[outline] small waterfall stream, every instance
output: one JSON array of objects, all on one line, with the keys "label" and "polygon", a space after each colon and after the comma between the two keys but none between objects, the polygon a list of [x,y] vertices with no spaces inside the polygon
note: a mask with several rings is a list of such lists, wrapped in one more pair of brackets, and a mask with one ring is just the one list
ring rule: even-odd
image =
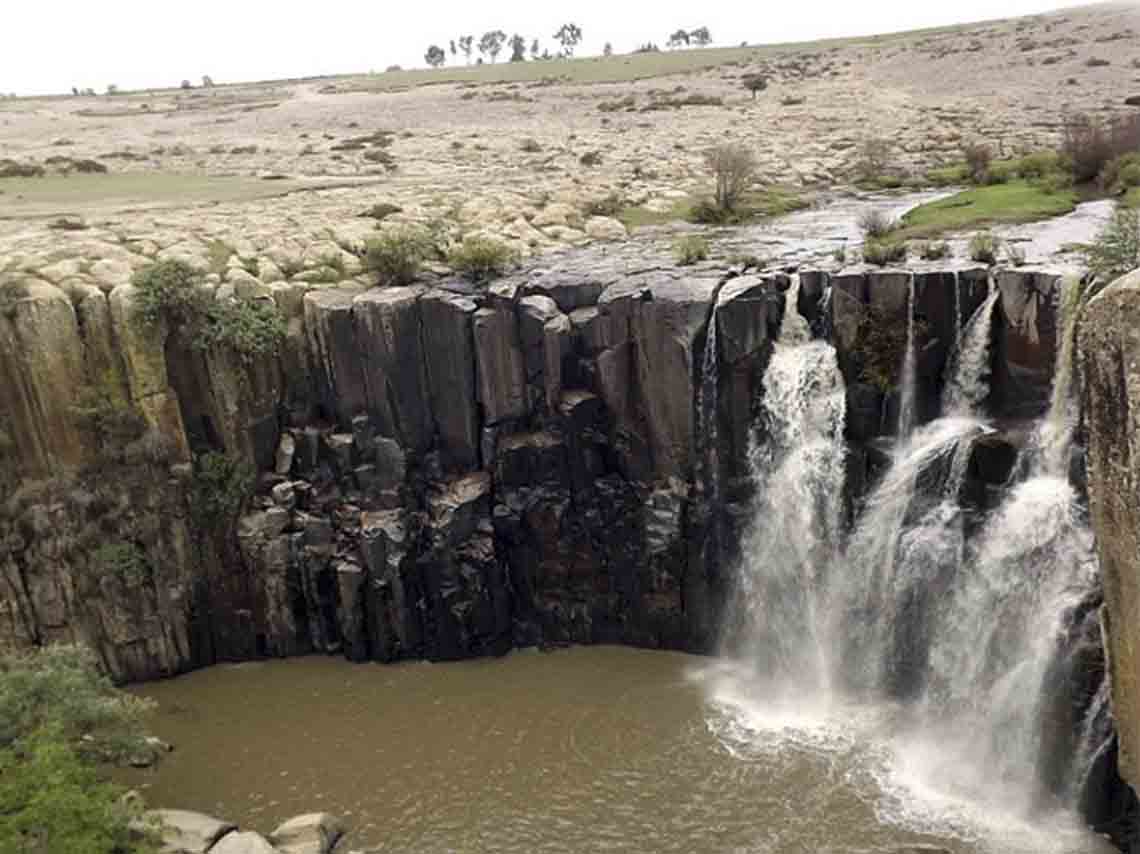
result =
[{"label": "small waterfall stream", "polygon": [[907,308],[907,329],[905,351],[900,384],[900,409],[898,435],[904,438],[910,435],[915,425],[916,413],[917,357],[915,350],[915,277],[911,273],[908,285]]},{"label": "small waterfall stream", "polygon": [[[838,531],[839,499],[844,490],[843,387],[831,345],[802,335],[792,301],[766,377],[763,424],[767,434],[752,456],[758,496],[740,577],[736,631],[725,650],[748,663],[767,686],[766,696],[783,696],[793,685],[806,706],[899,703],[906,712],[892,725],[893,750],[909,781],[950,804],[998,804],[1019,815],[1034,807],[1045,785],[1041,769],[1050,763],[1042,720],[1059,687],[1047,684],[1067,625],[1098,585],[1092,537],[1066,472],[1075,416],[1071,361],[1080,289],[1071,281],[1062,289],[1056,371],[1051,406],[1037,427],[1029,461],[1002,501],[967,540],[960,496],[975,439],[991,429],[980,415],[988,393],[991,329],[999,292],[991,280],[988,296],[959,334],[956,359],[945,392],[941,419],[915,427],[915,289],[913,277],[908,288],[907,350],[902,371],[899,435],[886,472],[866,500],[845,544]],[[1104,744],[1107,686],[1089,704],[1080,747],[1068,760],[1078,780]]]},{"label": "small waterfall stream", "polygon": [[959,334],[952,364],[953,368],[943,392],[942,409],[944,414],[963,415],[976,415],[989,393],[989,383],[992,322],[995,308],[1000,294],[991,277],[987,298],[970,319],[964,332]]}]

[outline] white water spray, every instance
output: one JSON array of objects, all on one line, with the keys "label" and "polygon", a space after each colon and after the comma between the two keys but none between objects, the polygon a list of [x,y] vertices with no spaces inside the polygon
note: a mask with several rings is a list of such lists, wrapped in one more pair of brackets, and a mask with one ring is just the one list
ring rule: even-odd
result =
[{"label": "white water spray", "polygon": [[955,357],[952,362],[954,369],[943,391],[942,412],[948,415],[976,416],[989,393],[991,341],[993,315],[1000,293],[990,278],[988,297],[970,319],[964,334],[960,338]]},{"label": "white water spray", "polygon": [[900,439],[908,437],[914,428],[916,419],[916,397],[917,371],[915,347],[915,276],[911,274],[908,285],[906,350],[904,357],[900,387],[900,410],[898,432]]}]

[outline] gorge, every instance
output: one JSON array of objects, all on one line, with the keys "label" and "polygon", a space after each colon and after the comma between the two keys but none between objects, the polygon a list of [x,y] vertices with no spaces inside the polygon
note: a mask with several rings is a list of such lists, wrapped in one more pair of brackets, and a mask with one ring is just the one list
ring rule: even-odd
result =
[{"label": "gorge", "polygon": [[[655,705],[679,704],[667,733],[631,709],[637,736],[653,742],[641,780],[673,749],[687,755],[745,754],[774,737],[794,755],[783,767],[770,749],[748,774],[856,778],[887,768],[851,825],[904,829],[872,844],[943,845],[954,851],[990,850],[995,838],[974,812],[1038,816],[1052,850],[1093,851],[1073,815],[1129,846],[1133,799],[1136,722],[1130,615],[1135,611],[1135,492],[1127,490],[1134,286],[1126,279],[1082,304],[1080,283],[1044,269],[989,269],[976,265],[752,271],[711,262],[681,269],[653,246],[627,244],[550,256],[483,289],[454,278],[405,288],[278,282],[237,298],[271,300],[289,322],[283,346],[262,358],[194,344],[177,328],[143,329],[131,322],[133,286],[65,290],[39,281],[0,315],[0,417],[11,442],[3,457],[9,495],[0,524],[0,640],[16,646],[74,639],[89,644],[119,681],[151,680],[218,663],[332,652],[352,661],[454,660],[570,644],[617,644],[721,655],[707,662],[600,650]],[[309,660],[195,674],[205,696],[228,696],[275,673],[306,695],[332,691],[337,679]],[[574,673],[595,671],[586,650],[480,666],[543,693],[545,668],[561,669],[592,706],[626,708],[602,678],[594,695]],[[83,417],[88,387],[129,403],[145,426],[122,447],[108,447]],[[1020,843],[996,836],[1006,850],[1046,850],[1025,820]],[[230,500],[243,468],[258,471],[254,494]],[[441,678],[401,666],[394,685]],[[734,773],[719,765],[701,779],[718,790]],[[937,821],[908,807],[904,801],[940,804]],[[701,812],[680,838],[688,841],[712,820]],[[847,759],[820,772],[821,752]],[[446,696],[444,685],[410,689]]]}]

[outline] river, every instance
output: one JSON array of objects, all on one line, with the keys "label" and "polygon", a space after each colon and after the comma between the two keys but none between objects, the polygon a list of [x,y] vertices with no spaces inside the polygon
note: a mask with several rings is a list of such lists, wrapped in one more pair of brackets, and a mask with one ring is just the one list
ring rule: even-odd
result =
[{"label": "river", "polygon": [[150,804],[207,811],[265,833],[291,814],[323,809],[344,816],[352,828],[345,850],[438,854],[442,852],[813,852],[1004,852],[1098,852],[1111,850],[1054,814],[1023,821],[991,805],[972,804],[931,790],[908,767],[914,756],[893,749],[890,712],[767,706],[745,679],[712,659],[608,646],[547,652],[519,651],[500,659],[443,664],[358,665],[327,656],[216,667],[133,689],[159,703],[152,729],[177,747],[156,769],[126,772],[123,781],[141,789]]}]

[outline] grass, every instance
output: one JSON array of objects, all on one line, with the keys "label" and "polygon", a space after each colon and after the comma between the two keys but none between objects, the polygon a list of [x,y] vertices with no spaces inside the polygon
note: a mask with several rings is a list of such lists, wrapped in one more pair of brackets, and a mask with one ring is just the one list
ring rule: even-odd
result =
[{"label": "grass", "polygon": [[[743,224],[789,213],[810,206],[810,200],[786,188],[774,187],[758,191],[749,192],[744,195],[731,224]],[[677,199],[669,210],[660,212],[637,206],[627,206],[616,215],[632,232],[640,227],[657,226],[679,221],[692,221],[692,215],[700,201],[691,197]]]},{"label": "grass", "polygon": [[1047,219],[1073,212],[1078,201],[1078,194],[1071,189],[1050,193],[1041,187],[1024,181],[1016,181],[1005,184],[974,188],[915,208],[902,218],[902,228],[898,235],[902,238],[933,238],[949,232],[969,230],[1000,224],[1017,224]]}]

